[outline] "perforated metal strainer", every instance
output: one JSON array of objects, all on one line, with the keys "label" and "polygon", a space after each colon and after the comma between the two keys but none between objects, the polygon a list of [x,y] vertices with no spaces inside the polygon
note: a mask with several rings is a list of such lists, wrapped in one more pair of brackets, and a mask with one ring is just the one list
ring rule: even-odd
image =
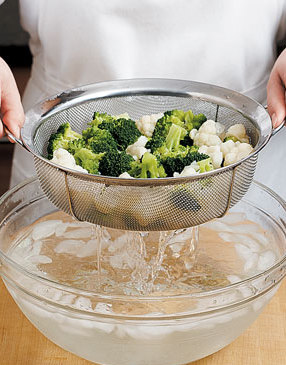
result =
[{"label": "perforated metal strainer", "polygon": [[[259,150],[265,145],[273,133],[270,117],[264,107],[253,100],[236,92],[211,85],[188,81],[159,79],[135,79],[94,84],[67,91],[48,99],[37,105],[26,114],[26,121],[21,133],[23,146],[33,154],[37,173],[43,190],[51,201],[60,209],[75,216],[79,220],[119,229],[142,231],[163,231],[195,226],[224,215],[228,209],[241,199],[248,189],[254,174]],[[68,122],[75,131],[81,132],[92,119],[94,111],[105,112],[116,115],[127,112],[134,121],[143,115],[167,111],[172,109],[193,110],[194,113],[204,113],[208,118],[219,122],[228,127],[236,123],[243,123],[254,147],[253,153],[238,163],[210,172],[188,177],[152,179],[126,179],[93,175],[77,172],[54,164],[45,158],[49,136],[56,131],[60,124]]]}]

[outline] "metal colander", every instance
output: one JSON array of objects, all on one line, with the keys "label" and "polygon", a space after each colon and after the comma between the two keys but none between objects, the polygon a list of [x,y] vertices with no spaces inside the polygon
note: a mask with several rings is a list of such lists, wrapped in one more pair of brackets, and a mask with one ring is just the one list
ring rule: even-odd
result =
[{"label": "metal colander", "polygon": [[[136,79],[94,84],[67,91],[48,99],[37,105],[26,114],[26,121],[21,133],[23,144],[34,156],[36,170],[43,190],[56,207],[74,216],[79,220],[119,229],[141,231],[166,231],[199,225],[212,219],[223,216],[227,210],[242,198],[251,183],[256,165],[258,152],[268,141],[272,133],[271,120],[266,110],[258,103],[238,93],[211,85],[188,81],[157,79]],[[115,115],[127,112],[134,121],[143,115],[161,112],[172,109],[193,110],[194,113],[204,113],[208,118],[219,122],[228,127],[236,123],[243,123],[254,147],[252,154],[238,163],[210,172],[188,177],[152,179],[128,179],[100,176],[81,173],[56,165],[46,159],[49,136],[56,131],[60,124],[68,122],[75,131],[81,132],[92,119],[94,111],[105,112]]]}]

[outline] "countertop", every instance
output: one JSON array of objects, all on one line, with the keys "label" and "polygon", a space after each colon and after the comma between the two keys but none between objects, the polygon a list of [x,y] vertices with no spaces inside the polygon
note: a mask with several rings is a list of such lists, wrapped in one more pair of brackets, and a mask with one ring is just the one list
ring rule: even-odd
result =
[{"label": "countertop", "polygon": [[[192,365],[286,365],[286,281],[285,279],[275,296],[257,320],[247,331],[231,344],[219,352],[199,361],[193,362]],[[48,340],[39,332],[33,326],[24,316],[18,308],[4,286],[3,282],[0,279],[0,365],[91,365],[91,362],[81,359],[60,348]]]}]

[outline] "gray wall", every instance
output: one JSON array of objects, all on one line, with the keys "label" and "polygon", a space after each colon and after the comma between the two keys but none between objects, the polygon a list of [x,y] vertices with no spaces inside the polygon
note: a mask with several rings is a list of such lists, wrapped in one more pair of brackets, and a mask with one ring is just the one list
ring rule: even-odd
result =
[{"label": "gray wall", "polygon": [[0,46],[8,46],[12,45],[19,46],[28,45],[28,36],[21,27],[19,17],[19,9],[18,0],[6,0],[0,7]]}]

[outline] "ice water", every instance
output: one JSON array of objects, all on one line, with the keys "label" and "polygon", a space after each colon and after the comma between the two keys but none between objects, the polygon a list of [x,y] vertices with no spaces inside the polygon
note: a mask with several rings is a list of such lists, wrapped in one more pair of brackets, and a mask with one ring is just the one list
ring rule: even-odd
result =
[{"label": "ice water", "polygon": [[165,295],[193,293],[219,288],[248,277],[265,270],[275,263],[277,256],[271,245],[272,239],[271,234],[258,224],[246,219],[244,213],[229,213],[225,218],[212,221],[202,226],[166,232],[137,232],[116,230],[76,221],[64,212],[55,212],[40,219],[20,233],[16,239],[10,254],[13,259],[39,275],[57,282],[78,288],[113,295]]}]

